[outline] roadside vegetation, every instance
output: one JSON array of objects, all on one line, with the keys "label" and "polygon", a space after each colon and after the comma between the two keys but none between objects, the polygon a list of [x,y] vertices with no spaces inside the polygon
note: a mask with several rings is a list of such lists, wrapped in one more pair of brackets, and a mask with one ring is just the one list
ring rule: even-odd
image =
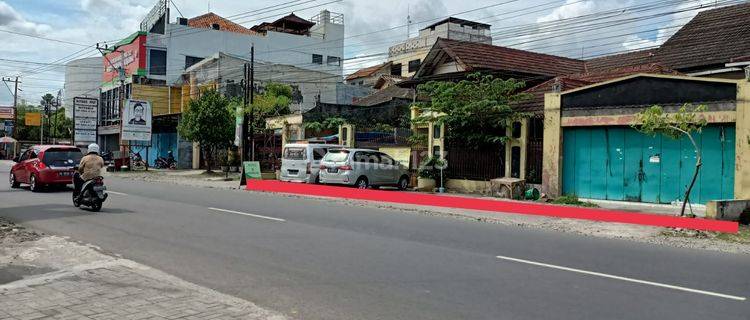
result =
[{"label": "roadside vegetation", "polygon": [[565,205],[585,207],[596,208],[600,206],[592,202],[582,201],[575,195],[564,195],[555,199],[550,203],[561,205]]}]

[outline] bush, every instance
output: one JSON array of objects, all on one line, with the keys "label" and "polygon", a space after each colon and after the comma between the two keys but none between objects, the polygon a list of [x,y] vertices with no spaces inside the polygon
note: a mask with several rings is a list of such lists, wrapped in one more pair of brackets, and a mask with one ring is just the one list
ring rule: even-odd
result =
[{"label": "bush", "polygon": [[568,205],[574,206],[589,207],[599,207],[596,203],[580,201],[577,196],[573,195],[563,195],[552,201],[553,204]]}]

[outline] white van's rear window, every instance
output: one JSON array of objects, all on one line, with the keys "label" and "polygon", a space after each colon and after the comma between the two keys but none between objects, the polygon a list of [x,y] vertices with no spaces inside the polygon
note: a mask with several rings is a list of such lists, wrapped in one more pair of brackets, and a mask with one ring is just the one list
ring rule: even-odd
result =
[{"label": "white van's rear window", "polygon": [[284,151],[283,159],[290,160],[306,160],[306,150],[305,148],[297,147],[287,147]]}]

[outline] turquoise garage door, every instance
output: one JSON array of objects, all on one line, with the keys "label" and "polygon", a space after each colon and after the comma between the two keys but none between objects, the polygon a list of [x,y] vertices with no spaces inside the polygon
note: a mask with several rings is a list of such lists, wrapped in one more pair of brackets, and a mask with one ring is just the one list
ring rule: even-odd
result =
[{"label": "turquoise garage door", "polygon": [[[629,127],[583,127],[563,129],[563,194],[574,195],[582,198],[661,203],[668,203],[681,200],[693,174],[696,155],[688,138],[673,139],[660,135],[653,136],[645,135]],[[710,200],[733,199],[735,155],[735,126],[710,126],[694,136],[702,152],[703,166],[690,196],[691,202],[703,204]]]}]

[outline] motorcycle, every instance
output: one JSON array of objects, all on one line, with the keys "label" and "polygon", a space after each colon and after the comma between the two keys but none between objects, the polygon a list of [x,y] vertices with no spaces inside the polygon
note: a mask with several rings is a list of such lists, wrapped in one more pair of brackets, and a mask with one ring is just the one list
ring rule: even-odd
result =
[{"label": "motorcycle", "polygon": [[[83,206],[90,207],[92,211],[97,212],[101,210],[103,202],[107,199],[108,195],[106,192],[106,187],[103,182],[103,177],[100,176],[83,183],[77,195],[74,191],[72,197],[74,206],[77,207]],[[74,175],[74,179],[80,182],[80,176],[77,171]]]},{"label": "motorcycle", "polygon": [[158,157],[155,161],[155,167],[158,169],[172,169],[172,170],[176,169],[176,162],[174,158],[171,154],[171,152],[170,151],[169,156],[165,157]]},{"label": "motorcycle", "polygon": [[141,171],[146,169],[146,164],[139,152],[137,152],[132,155],[131,160],[131,170],[136,171]]}]

